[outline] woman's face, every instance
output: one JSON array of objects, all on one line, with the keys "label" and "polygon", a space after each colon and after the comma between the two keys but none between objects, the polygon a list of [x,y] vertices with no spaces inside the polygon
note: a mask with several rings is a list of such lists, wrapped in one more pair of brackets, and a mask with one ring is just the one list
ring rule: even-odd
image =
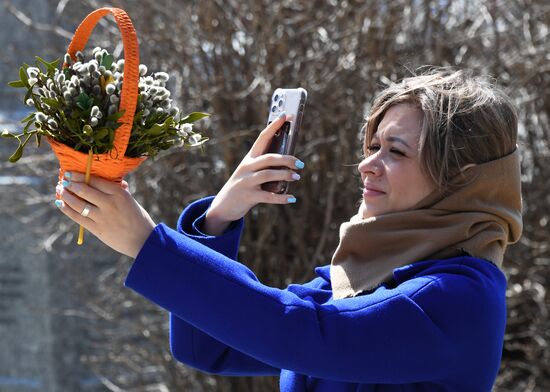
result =
[{"label": "woman's face", "polygon": [[398,104],[389,108],[386,112],[365,152],[366,157],[358,166],[364,187],[362,204],[360,209],[363,219],[391,212],[401,211],[409,209],[434,190],[436,186],[423,171],[420,164],[418,146],[423,117],[421,110],[409,104]]}]

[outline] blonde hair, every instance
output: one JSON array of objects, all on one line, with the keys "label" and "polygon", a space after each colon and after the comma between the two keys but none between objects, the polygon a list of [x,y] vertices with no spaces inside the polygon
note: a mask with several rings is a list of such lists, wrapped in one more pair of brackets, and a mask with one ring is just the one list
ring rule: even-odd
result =
[{"label": "blonde hair", "polygon": [[365,141],[364,152],[368,154],[367,148],[385,113],[391,106],[401,103],[411,104],[419,108],[423,113],[423,122],[419,142],[419,157],[424,170],[437,186],[444,191],[452,190],[452,181],[465,165],[482,163],[496,159],[511,153],[515,149],[517,137],[517,114],[511,99],[487,77],[474,76],[471,71],[439,67],[429,69],[421,74],[406,78],[389,86],[376,96],[365,125]]}]

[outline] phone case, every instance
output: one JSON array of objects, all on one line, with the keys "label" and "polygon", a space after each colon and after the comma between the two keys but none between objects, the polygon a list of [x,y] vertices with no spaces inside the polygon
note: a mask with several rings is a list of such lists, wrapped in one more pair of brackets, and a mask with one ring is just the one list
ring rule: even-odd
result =
[{"label": "phone case", "polygon": [[[282,88],[278,88],[273,93],[269,110],[268,125],[276,119],[284,111],[286,114],[286,120],[282,127],[275,134],[269,147],[265,153],[274,153],[286,155],[293,155],[296,147],[304,111],[305,104],[307,99],[307,91],[302,88],[286,89]],[[262,189],[272,192],[281,194],[288,192],[288,181],[275,181],[262,184]]]}]

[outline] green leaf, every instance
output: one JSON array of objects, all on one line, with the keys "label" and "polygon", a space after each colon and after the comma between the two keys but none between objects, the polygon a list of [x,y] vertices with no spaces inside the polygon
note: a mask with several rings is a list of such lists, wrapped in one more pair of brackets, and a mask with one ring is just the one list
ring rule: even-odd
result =
[{"label": "green leaf", "polygon": [[50,63],[44,60],[38,56],[35,56],[36,60],[46,66],[46,67],[48,71],[52,70],[55,70],[60,61],[59,59],[56,60]]},{"label": "green leaf", "polygon": [[164,128],[164,124],[153,124],[153,126],[145,131],[147,134],[154,135],[160,135],[162,132]]},{"label": "green leaf", "polygon": [[14,163],[18,161],[21,157],[23,153],[23,151],[24,145],[20,143],[19,147],[17,149],[12,156],[9,157],[9,162]]},{"label": "green leaf", "polygon": [[9,87],[20,88],[26,87],[24,83],[20,80],[18,81],[14,81],[8,82]]},{"label": "green leaf", "polygon": [[30,87],[25,95],[24,99],[24,103],[25,102],[31,97],[31,95],[36,96],[32,93],[32,89]]},{"label": "green leaf", "polygon": [[201,112],[192,112],[182,119],[181,120],[180,122],[185,123],[192,123],[206,117],[210,116],[210,114]]},{"label": "green leaf", "polygon": [[110,116],[106,117],[106,120],[109,121],[115,121],[115,122],[119,120],[124,114],[125,110],[123,110],[118,112],[117,112]]},{"label": "green leaf", "polygon": [[48,98],[43,97],[41,100],[42,100],[42,102],[52,107],[57,108],[61,107],[61,103],[57,100],[56,99]]},{"label": "green leaf", "polygon": [[109,69],[114,61],[114,56],[110,54],[106,55],[108,56],[103,57],[101,64],[103,66],[107,69]]},{"label": "green leaf", "polygon": [[8,131],[9,130],[3,130],[1,134],[0,135],[1,137],[10,138],[16,138],[16,136]]},{"label": "green leaf", "polygon": [[33,119],[34,119],[35,115],[35,113],[33,112],[28,115],[22,120],[21,121],[22,124],[28,122]]},{"label": "green leaf", "polygon": [[76,105],[83,110],[85,110],[90,109],[92,104],[93,104],[93,98],[89,97],[85,92],[83,92],[78,96]]},{"label": "green leaf", "polygon": [[97,130],[96,130],[93,135],[94,140],[98,141],[104,138],[105,137],[109,134],[109,129],[107,128],[101,128]]},{"label": "green leaf", "polygon": [[25,87],[29,88],[30,87],[28,81],[28,76],[24,67],[20,67],[19,71],[19,75],[22,83],[23,83]]}]

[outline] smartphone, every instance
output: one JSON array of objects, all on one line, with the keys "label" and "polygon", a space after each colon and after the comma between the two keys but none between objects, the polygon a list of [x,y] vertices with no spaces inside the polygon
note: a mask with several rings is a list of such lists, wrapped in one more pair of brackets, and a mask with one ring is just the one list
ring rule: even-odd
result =
[{"label": "smartphone", "polygon": [[[268,148],[264,153],[273,153],[285,155],[293,155],[296,147],[304,111],[305,104],[307,99],[307,91],[303,88],[295,88],[291,89],[281,88],[277,88],[273,93],[269,108],[268,125],[277,119],[281,112],[286,112],[286,121],[275,134]],[[271,192],[280,194],[287,193],[288,189],[288,181],[274,181],[262,184],[262,189]],[[276,167],[276,169],[281,169],[284,167]]]}]

